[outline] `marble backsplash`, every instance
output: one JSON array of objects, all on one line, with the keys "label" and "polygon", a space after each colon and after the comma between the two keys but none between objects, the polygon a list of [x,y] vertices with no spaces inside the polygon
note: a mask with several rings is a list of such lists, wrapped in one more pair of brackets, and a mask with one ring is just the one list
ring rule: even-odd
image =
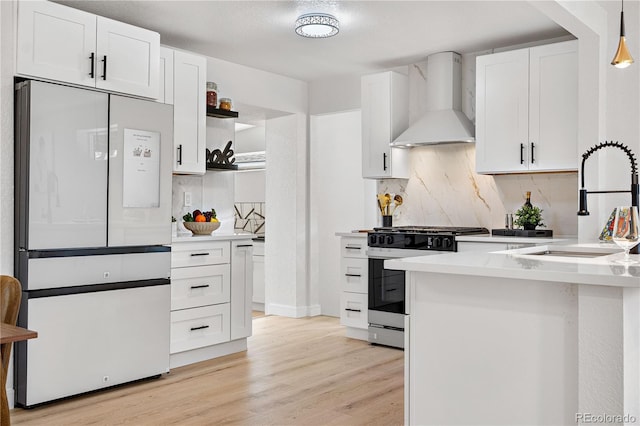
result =
[{"label": "marble backsplash", "polygon": [[[489,229],[504,228],[505,213],[513,213],[524,203],[525,191],[531,191],[532,204],[541,208],[545,228],[552,229],[555,236],[577,236],[578,173],[553,173],[498,175],[480,175],[475,173],[475,144],[449,144],[413,148],[411,154],[411,174],[409,179],[385,179],[378,182],[378,193],[400,194],[405,202],[394,211],[393,225],[481,226]],[[375,200],[371,200],[372,208],[377,208]]]}]

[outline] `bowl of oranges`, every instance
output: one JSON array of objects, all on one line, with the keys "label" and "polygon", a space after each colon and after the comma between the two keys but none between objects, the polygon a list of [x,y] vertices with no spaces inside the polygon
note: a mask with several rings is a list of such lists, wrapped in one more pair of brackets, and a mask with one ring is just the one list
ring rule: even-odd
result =
[{"label": "bowl of oranges", "polygon": [[188,213],[183,216],[183,226],[195,235],[209,235],[214,231],[219,228],[221,223],[219,221],[216,217],[215,209],[203,212],[197,209],[192,213]]}]

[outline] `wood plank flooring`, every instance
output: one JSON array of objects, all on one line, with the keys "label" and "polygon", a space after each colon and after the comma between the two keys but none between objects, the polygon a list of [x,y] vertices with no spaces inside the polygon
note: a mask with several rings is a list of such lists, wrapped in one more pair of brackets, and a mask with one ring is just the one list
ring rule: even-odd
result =
[{"label": "wood plank flooring", "polygon": [[403,424],[403,352],[396,349],[369,345],[365,342],[346,338],[337,318],[319,317],[296,319],[273,316],[254,317],[254,334],[248,341],[248,351],[175,369],[158,379],[145,381],[66,400],[28,410],[14,409],[11,413],[12,425],[113,425],[117,424],[150,425],[397,425]]}]

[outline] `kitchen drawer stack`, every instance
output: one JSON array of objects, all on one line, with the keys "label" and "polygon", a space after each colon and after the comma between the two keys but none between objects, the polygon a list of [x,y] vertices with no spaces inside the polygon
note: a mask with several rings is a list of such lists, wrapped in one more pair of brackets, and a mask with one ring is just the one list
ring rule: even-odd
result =
[{"label": "kitchen drawer stack", "polygon": [[251,336],[251,304],[253,275],[251,258],[252,248],[251,240],[204,240],[200,241],[173,242],[172,247],[171,278],[171,335],[170,348],[172,368],[240,351],[246,350],[246,337]]},{"label": "kitchen drawer stack", "polygon": [[366,233],[358,236],[341,238],[341,263],[340,267],[341,297],[341,324],[346,327],[346,335],[349,337],[368,340],[368,260],[366,255],[367,243]]}]

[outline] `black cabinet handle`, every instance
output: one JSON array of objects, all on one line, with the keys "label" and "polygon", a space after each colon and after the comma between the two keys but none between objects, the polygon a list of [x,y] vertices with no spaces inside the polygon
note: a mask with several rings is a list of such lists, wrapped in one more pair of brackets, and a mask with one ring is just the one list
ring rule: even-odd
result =
[{"label": "black cabinet handle", "polygon": [[397,291],[397,288],[394,288],[390,289],[385,289],[386,293],[387,292]]},{"label": "black cabinet handle", "polygon": [[361,275],[357,274],[345,274],[345,276],[350,277],[361,277]]},{"label": "black cabinet handle", "polygon": [[346,311],[355,312],[361,312],[361,310],[357,309],[345,308]]},{"label": "black cabinet handle", "polygon": [[524,152],[525,148],[524,144],[521,143],[520,146],[520,164],[524,164]]},{"label": "black cabinet handle", "polygon": [[209,285],[198,285],[196,286],[192,286],[189,288],[194,289],[207,288],[211,286]]},{"label": "black cabinet handle", "polygon": [[531,164],[535,163],[534,150],[535,152],[535,145],[532,141],[531,146]]},{"label": "black cabinet handle", "polygon": [[345,246],[345,249],[350,250],[360,250],[361,248],[362,247],[357,247]]},{"label": "black cabinet handle", "polygon": [[209,328],[209,325],[202,325],[204,326],[195,327],[191,327],[190,330],[192,331],[204,329]]},{"label": "black cabinet handle", "polygon": [[182,144],[180,144],[177,149],[178,155],[178,157],[177,164],[182,165]]},{"label": "black cabinet handle", "polygon": [[237,245],[236,247],[240,248],[245,247],[253,247],[253,245],[251,244],[247,244],[243,245]]},{"label": "black cabinet handle", "polygon": [[90,72],[89,74],[92,79],[95,77],[95,54],[93,51],[90,56]]},{"label": "black cabinet handle", "polygon": [[383,153],[383,170],[385,171],[387,170],[387,166],[386,162],[387,158],[387,154],[385,153]]},{"label": "black cabinet handle", "polygon": [[192,253],[190,256],[194,257],[199,256],[206,256],[211,254],[209,253]]},{"label": "black cabinet handle", "polygon": [[104,63],[103,70],[102,80],[106,80],[107,74],[107,56],[105,55],[104,54],[102,62]]}]

